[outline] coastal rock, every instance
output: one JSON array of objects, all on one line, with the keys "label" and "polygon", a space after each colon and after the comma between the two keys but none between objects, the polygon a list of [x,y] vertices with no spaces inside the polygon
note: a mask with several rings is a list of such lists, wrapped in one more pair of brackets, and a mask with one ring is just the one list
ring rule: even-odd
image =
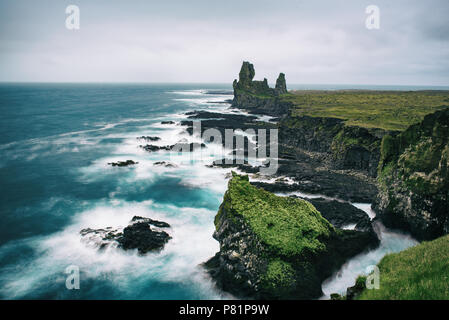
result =
[{"label": "coastal rock", "polygon": [[337,170],[357,170],[365,173],[372,177],[376,177],[380,153],[380,143],[383,136],[387,134],[397,134],[397,132],[391,132],[381,129],[363,128],[355,126],[346,126],[343,119],[314,117],[293,113],[293,105],[288,99],[280,96],[288,94],[286,86],[285,76],[282,72],[277,79],[275,89],[269,88],[265,81],[252,81],[255,74],[254,66],[248,62],[243,62],[238,81],[234,79],[234,98],[232,106],[235,108],[244,109],[251,113],[270,115],[279,118],[279,144],[281,149],[285,149],[293,157],[304,151],[321,153],[327,167]]},{"label": "coastal rock", "polygon": [[121,167],[125,167],[126,166],[138,164],[138,162],[134,162],[133,160],[128,160],[124,161],[120,161],[116,162],[108,163],[108,165]]},{"label": "coastal rock", "polygon": [[239,80],[234,80],[233,84],[234,94],[234,98],[232,104],[233,107],[245,109],[253,113],[264,114],[275,116],[285,116],[291,104],[282,102],[278,99],[279,94],[287,93],[285,79],[285,75],[281,73],[276,82],[276,88],[274,89],[269,87],[266,77],[263,81],[254,81],[255,72],[253,64],[245,61],[242,65],[239,75]]},{"label": "coastal rock", "polygon": [[161,140],[161,138],[156,136],[142,136],[135,139],[141,140],[148,141],[157,141]]},{"label": "coastal rock", "polygon": [[250,185],[247,176],[233,175],[219,210],[215,218],[216,230],[213,237],[220,242],[220,251],[204,265],[220,288],[242,298],[271,299],[307,299],[316,298],[322,295],[321,283],[342,265],[350,257],[366,249],[366,244],[360,241],[360,232],[353,230],[343,230],[333,227],[308,201],[286,197],[279,197]]},{"label": "coastal rock", "polygon": [[276,94],[285,94],[288,92],[287,89],[285,77],[285,75],[284,73],[280,73],[276,81],[275,90]]},{"label": "coastal rock", "polygon": [[382,129],[371,129],[352,126],[346,126],[342,119],[303,116],[285,117],[280,123],[279,128],[279,143],[283,145],[291,154],[295,155],[303,150],[322,153],[326,165],[334,169],[355,170],[366,172],[369,176],[374,177],[377,175],[377,169],[380,156],[380,145],[382,137],[388,133],[395,134],[395,132],[388,132]]},{"label": "coastal rock", "polygon": [[152,164],[155,166],[163,166],[169,168],[173,168],[177,167],[177,165],[169,162],[163,161],[159,161]]},{"label": "coastal rock", "polygon": [[175,124],[175,122],[173,121],[161,121],[161,124]]},{"label": "coastal rock", "polygon": [[382,141],[378,180],[379,184],[379,192],[374,204],[374,208],[386,226],[408,231],[419,240],[426,240],[433,239],[449,233],[449,108],[427,115],[421,123],[413,125],[397,136],[385,136]]},{"label": "coastal rock", "polygon": [[163,150],[166,151],[171,151],[188,152],[192,152],[198,149],[208,147],[203,143],[190,143],[180,142],[173,145],[162,146],[152,145],[149,144],[144,146],[140,145],[139,147],[149,152],[154,152]]},{"label": "coastal rock", "polygon": [[140,254],[144,254],[148,252],[162,250],[164,246],[171,238],[165,231],[161,230],[161,228],[167,228],[171,227],[168,223],[138,216],[134,216],[128,226],[123,229],[114,229],[110,227],[99,229],[95,229],[87,228],[80,231],[82,237],[82,241],[99,249],[103,250],[109,247],[117,247],[126,250],[137,249]]}]

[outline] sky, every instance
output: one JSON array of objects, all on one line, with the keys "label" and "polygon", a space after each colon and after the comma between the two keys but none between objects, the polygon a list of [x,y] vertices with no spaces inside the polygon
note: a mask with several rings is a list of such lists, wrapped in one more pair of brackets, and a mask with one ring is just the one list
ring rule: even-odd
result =
[{"label": "sky", "polygon": [[[0,82],[169,82],[230,83],[238,74],[242,61],[252,61],[256,70],[256,79],[267,78],[272,84],[280,72],[285,72],[288,83],[304,84],[449,85],[449,1],[445,0],[385,0],[269,0],[183,0],[0,0]],[[80,30],[66,29],[66,8],[70,5],[77,5],[80,10]],[[376,5],[380,10],[380,29],[367,29],[365,23],[368,15],[365,11],[368,5]]]}]

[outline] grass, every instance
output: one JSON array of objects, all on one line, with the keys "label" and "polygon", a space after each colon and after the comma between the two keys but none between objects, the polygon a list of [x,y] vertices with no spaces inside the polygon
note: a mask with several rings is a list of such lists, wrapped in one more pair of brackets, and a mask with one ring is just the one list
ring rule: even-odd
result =
[{"label": "grass", "polygon": [[345,125],[357,126],[369,128],[379,128],[387,130],[394,130],[403,131],[410,125],[421,121],[425,115],[441,109],[449,107],[449,91],[373,91],[351,90],[341,90],[337,91],[292,91],[287,94],[280,96],[282,100],[291,102],[294,106],[292,112],[292,116],[332,117],[345,120]]},{"label": "grass", "polygon": [[267,272],[262,277],[262,283],[265,289],[269,289],[286,288],[294,286],[294,282],[295,272],[290,264],[279,259],[271,260],[268,265]]},{"label": "grass", "polygon": [[313,205],[306,201],[287,197],[280,197],[264,190],[255,187],[250,184],[247,176],[241,176],[233,173],[233,177],[229,183],[228,190],[225,195],[224,204],[226,212],[241,215],[249,225],[256,236],[274,252],[286,256],[297,255],[306,252],[318,252],[324,250],[326,246],[320,241],[329,237],[334,228],[328,221],[323,218]]},{"label": "grass", "polygon": [[449,299],[449,235],[448,235],[429,242],[425,242],[401,252],[385,256],[378,265],[380,272],[380,289],[376,290],[371,290],[365,289],[359,298],[363,300],[417,300],[440,299]]}]

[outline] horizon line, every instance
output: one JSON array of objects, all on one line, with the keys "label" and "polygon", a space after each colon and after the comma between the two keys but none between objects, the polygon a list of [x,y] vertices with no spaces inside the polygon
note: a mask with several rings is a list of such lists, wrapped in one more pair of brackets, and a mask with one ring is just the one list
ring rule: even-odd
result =
[{"label": "horizon line", "polygon": [[[116,81],[0,81],[0,84],[107,84],[112,84],[110,85],[119,84],[143,84],[141,85],[150,84],[156,85],[158,84],[165,85],[169,84],[173,85],[180,84],[195,84],[226,85],[232,88],[232,83],[222,82],[202,82],[198,81],[192,82],[158,82],[144,81],[140,82],[132,81],[122,81],[124,82]],[[371,84],[362,83],[362,84],[353,83],[291,83],[287,86],[354,86],[393,87],[434,87],[449,88],[449,84],[445,85],[435,84]],[[268,83],[273,85],[276,83]]]}]

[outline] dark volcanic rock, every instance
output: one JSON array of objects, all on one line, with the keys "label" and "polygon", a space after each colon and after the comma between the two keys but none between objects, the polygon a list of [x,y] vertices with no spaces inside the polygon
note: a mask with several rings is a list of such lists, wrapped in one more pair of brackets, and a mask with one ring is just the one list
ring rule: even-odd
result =
[{"label": "dark volcanic rock", "polygon": [[155,166],[164,166],[170,168],[178,167],[174,164],[169,162],[163,161],[159,161],[152,164]]},{"label": "dark volcanic rock", "polygon": [[[322,281],[338,270],[347,259],[365,250],[371,246],[366,232],[336,229],[317,212],[315,208],[305,201],[283,197],[278,197],[249,185],[247,178],[234,174],[215,219],[216,230],[213,237],[220,242],[220,250],[215,256],[205,263],[205,266],[220,288],[242,298],[269,299],[312,299],[322,295],[321,286]],[[318,245],[309,247],[303,243],[311,240]]]},{"label": "dark volcanic rock", "polygon": [[126,250],[133,249],[137,249],[140,254],[144,254],[151,251],[160,251],[171,238],[168,233],[159,229],[164,228],[168,228],[171,226],[164,222],[138,216],[134,216],[132,219],[130,224],[122,230],[109,227],[101,229],[95,229],[87,228],[80,231],[82,237],[82,241],[95,246],[102,250],[110,246],[115,246]]},{"label": "dark volcanic rock", "polygon": [[138,140],[153,141],[157,141],[161,140],[161,138],[156,136],[142,136],[137,138]]},{"label": "dark volcanic rock", "polygon": [[171,151],[188,152],[192,152],[200,148],[206,148],[207,146],[203,143],[185,143],[181,142],[174,145],[161,146],[151,145],[149,144],[144,146],[140,145],[141,148],[149,152],[162,151],[160,150]]},{"label": "dark volcanic rock", "polygon": [[175,124],[175,122],[173,121],[161,121],[161,124]]},{"label": "dark volcanic rock", "polygon": [[138,253],[144,254],[150,251],[161,250],[171,237],[164,231],[156,231],[151,229],[151,225],[155,225],[159,227],[169,227],[169,225],[165,223],[148,219],[133,219],[134,223],[126,227],[123,231],[123,236],[119,237],[117,240],[122,248],[126,250],[131,249],[138,249]]},{"label": "dark volcanic rock", "polygon": [[320,213],[325,218],[333,225],[338,228],[344,228],[354,224],[354,230],[359,232],[360,240],[361,242],[365,243],[367,248],[373,248],[379,245],[380,241],[372,225],[370,217],[362,210],[357,208],[350,203],[320,198],[307,199],[303,198],[313,204]]},{"label": "dark volcanic rock", "polygon": [[127,160],[125,161],[121,161],[109,163],[107,164],[109,165],[121,167],[132,165],[138,164],[138,162],[134,162],[133,160]]}]

